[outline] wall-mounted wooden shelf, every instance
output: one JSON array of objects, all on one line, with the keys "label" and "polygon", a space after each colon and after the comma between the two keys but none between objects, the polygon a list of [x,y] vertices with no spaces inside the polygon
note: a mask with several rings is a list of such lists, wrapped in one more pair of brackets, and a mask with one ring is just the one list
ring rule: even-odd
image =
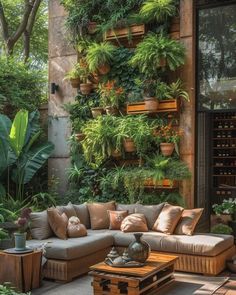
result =
[{"label": "wall-mounted wooden shelf", "polygon": [[151,112],[146,109],[145,102],[143,101],[141,102],[131,103],[127,105],[127,114],[140,114],[157,113],[161,113],[166,112],[164,113],[173,112],[179,112],[180,107],[180,103],[179,100],[175,99],[169,99],[171,100],[167,100],[159,101],[159,105],[157,110],[152,112]]}]

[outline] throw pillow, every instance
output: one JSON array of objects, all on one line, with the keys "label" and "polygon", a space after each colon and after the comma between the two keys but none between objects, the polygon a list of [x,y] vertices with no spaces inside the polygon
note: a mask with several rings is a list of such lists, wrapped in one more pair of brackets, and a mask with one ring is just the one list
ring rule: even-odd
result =
[{"label": "throw pillow", "polygon": [[110,224],[109,229],[112,230],[120,230],[121,224],[123,220],[127,215],[128,217],[128,211],[110,211],[108,210],[109,217],[110,221]]},{"label": "throw pillow", "polygon": [[178,235],[192,235],[197,224],[203,212],[203,208],[196,208],[198,209],[184,210],[182,213],[182,215],[176,228],[174,233]]},{"label": "throw pillow", "polygon": [[67,230],[68,218],[65,213],[60,214],[59,210],[56,208],[49,208],[47,211],[49,223],[54,233],[58,238],[63,239],[67,239]]},{"label": "throw pillow", "polygon": [[146,219],[144,215],[144,214],[135,213],[130,215],[129,215],[122,221],[120,229],[124,232],[147,232],[148,230]]},{"label": "throw pillow", "polygon": [[115,209],[115,202],[113,201],[105,203],[95,203],[87,204],[88,209],[90,217],[91,227],[93,229],[108,229],[109,227],[109,217],[107,211],[109,210],[114,211]]},{"label": "throw pillow", "polygon": [[128,211],[129,214],[131,214],[135,213],[135,208],[140,204],[117,204],[116,209],[118,211]]},{"label": "throw pillow", "polygon": [[145,215],[147,222],[149,230],[150,229],[152,229],[155,222],[165,204],[166,203],[160,203],[162,204],[154,205],[147,205],[147,206],[139,204],[135,209],[135,213],[140,213]]},{"label": "throw pillow", "polygon": [[73,203],[69,202],[68,205],[64,206],[59,206],[57,207],[59,211],[61,214],[64,213],[65,213],[68,218],[68,219],[73,216],[77,216],[75,209],[72,204]]},{"label": "throw pillow", "polygon": [[31,235],[33,239],[42,240],[46,239],[52,236],[53,236],[53,232],[49,224],[47,213],[46,209],[45,211],[39,212],[34,212],[30,213],[30,229]]},{"label": "throw pillow", "polygon": [[155,231],[164,232],[162,233],[171,234],[173,233],[178,222],[181,217],[183,209],[182,207],[177,206],[173,206],[169,204],[165,204],[154,225],[152,229]]},{"label": "throw pillow", "polygon": [[71,217],[70,217],[68,221],[67,232],[69,238],[75,238],[85,236],[87,235],[87,231],[85,226],[84,225],[80,223],[80,221],[78,217],[73,216]]},{"label": "throw pillow", "polygon": [[76,212],[76,216],[80,219],[81,223],[85,225],[87,229],[91,227],[90,222],[89,212],[88,210],[87,203],[83,203],[85,204],[74,205],[76,204],[73,205]]}]

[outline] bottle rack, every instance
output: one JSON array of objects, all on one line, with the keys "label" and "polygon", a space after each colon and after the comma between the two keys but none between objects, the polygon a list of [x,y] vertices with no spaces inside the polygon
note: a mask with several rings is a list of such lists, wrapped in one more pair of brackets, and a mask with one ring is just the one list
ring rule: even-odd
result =
[{"label": "bottle rack", "polygon": [[211,173],[213,190],[211,196],[212,204],[217,203],[221,203],[223,199],[230,198],[236,198],[236,112],[228,112],[224,113],[213,113],[212,138],[212,162],[212,166]]}]

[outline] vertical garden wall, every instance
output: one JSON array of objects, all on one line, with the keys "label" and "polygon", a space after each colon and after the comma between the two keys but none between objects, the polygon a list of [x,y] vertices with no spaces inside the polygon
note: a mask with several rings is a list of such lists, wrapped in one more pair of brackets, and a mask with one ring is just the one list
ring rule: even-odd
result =
[{"label": "vertical garden wall", "polygon": [[[69,6],[77,1],[62,1],[69,13],[69,18],[57,1],[50,1],[50,81],[59,84],[59,91],[50,96],[49,115],[51,119],[49,135],[58,147],[50,161],[50,171],[61,179],[61,192],[66,190],[66,181],[69,176],[70,188],[67,192],[68,199],[78,198],[82,201],[90,199],[97,200],[139,201],[149,203],[168,197],[179,203],[178,191],[183,195],[188,207],[193,207],[194,127],[194,89],[192,16],[193,12],[192,1],[180,1],[180,5],[175,12],[168,10],[158,17],[151,15],[147,8],[145,21],[137,18],[132,21],[133,13],[138,13],[144,2],[130,1],[130,11],[120,11],[122,18],[117,27],[118,14],[111,18],[113,23],[104,20],[107,16],[101,15],[88,23],[86,18],[81,22],[82,26],[74,26],[72,42],[75,49],[68,47],[68,32],[63,25],[67,18],[67,28],[75,19],[77,7]],[[152,46],[157,46],[162,41],[169,49],[170,55],[164,53],[164,58],[152,58]],[[161,150],[162,141],[174,143],[175,149],[172,156],[163,156]],[[69,129],[68,113],[72,124],[72,136],[70,140],[71,157],[69,160],[69,150],[65,142],[69,137]],[[69,80],[80,77],[79,85],[75,85],[76,80],[70,85]],[[72,168],[65,174],[65,168],[71,163]],[[175,17],[179,8],[180,21]],[[68,81],[64,80],[65,73],[72,69],[66,77]],[[190,180],[187,165],[190,169],[192,176]],[[67,104],[75,98],[75,103]],[[143,51],[149,56],[144,58]],[[178,82],[179,77],[184,84]],[[176,54],[173,60],[171,54]],[[178,143],[180,133],[182,138]],[[79,57],[77,64],[77,53]],[[123,144],[128,143],[128,147]]]}]

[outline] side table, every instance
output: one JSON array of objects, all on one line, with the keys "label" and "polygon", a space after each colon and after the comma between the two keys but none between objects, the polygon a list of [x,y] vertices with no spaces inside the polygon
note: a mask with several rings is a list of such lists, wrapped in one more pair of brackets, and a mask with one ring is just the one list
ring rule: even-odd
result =
[{"label": "side table", "polygon": [[40,286],[41,278],[41,271],[42,251],[35,251],[30,253],[24,254],[11,254],[0,252],[0,284],[6,282],[10,282],[15,288],[21,292],[27,292],[31,290]]}]

